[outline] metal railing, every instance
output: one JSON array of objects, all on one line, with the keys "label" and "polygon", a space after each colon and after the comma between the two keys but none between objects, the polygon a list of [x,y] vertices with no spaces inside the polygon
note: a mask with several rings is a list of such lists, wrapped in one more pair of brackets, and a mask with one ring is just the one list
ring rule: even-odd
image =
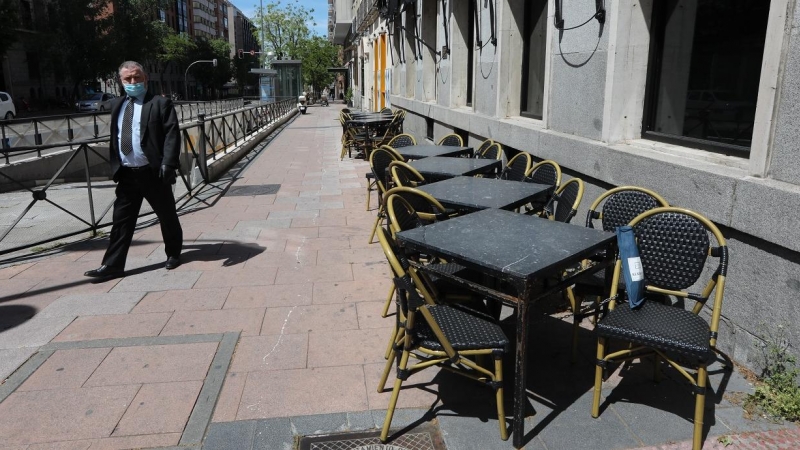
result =
[{"label": "metal railing", "polygon": [[[68,147],[69,151],[60,153],[58,163],[40,186],[33,187],[9,173],[8,166],[0,169],[0,181],[15,185],[18,190],[0,194],[0,255],[9,253],[87,232],[96,234],[98,229],[111,224],[110,212],[115,198],[108,156],[109,135],[30,146],[22,146],[5,151],[12,154],[30,154],[57,147]],[[210,181],[209,166],[226,154],[238,148],[247,139],[296,110],[296,100],[288,99],[279,102],[251,105],[237,111],[208,116],[199,112],[196,121],[181,124],[181,151],[178,171],[180,176],[174,191],[179,210],[187,205],[202,187]],[[139,215],[146,215],[153,212],[145,202]]]},{"label": "metal railing", "polygon": [[[110,132],[110,112],[95,112],[8,120],[0,120],[0,150],[5,164],[11,164],[11,149],[16,156],[35,157],[43,156],[42,147],[54,148],[53,144],[61,144],[61,147],[90,139],[96,139]],[[199,114],[210,116],[241,110],[245,105],[245,98],[227,100],[200,102],[175,102],[176,112],[181,123],[196,120]],[[19,153],[20,148],[30,148],[29,153]]]}]

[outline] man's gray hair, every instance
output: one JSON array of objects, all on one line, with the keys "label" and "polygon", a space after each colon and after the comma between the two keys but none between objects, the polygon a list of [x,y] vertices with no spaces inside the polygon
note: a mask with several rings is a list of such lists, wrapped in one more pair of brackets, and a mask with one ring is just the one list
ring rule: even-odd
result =
[{"label": "man's gray hair", "polygon": [[120,71],[126,68],[129,69],[139,69],[146,77],[147,73],[144,68],[141,64],[135,61],[125,61],[119,66],[118,71],[118,75],[122,72]]}]

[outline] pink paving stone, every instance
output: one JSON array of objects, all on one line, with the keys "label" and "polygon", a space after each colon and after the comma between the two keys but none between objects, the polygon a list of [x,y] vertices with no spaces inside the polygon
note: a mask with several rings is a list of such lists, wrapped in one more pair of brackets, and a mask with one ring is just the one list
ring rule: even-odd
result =
[{"label": "pink paving stone", "polygon": [[320,332],[310,333],[308,348],[308,367],[323,367],[349,365],[360,365],[384,361],[383,357],[393,328],[392,320],[387,320],[387,327],[383,329],[352,330]]},{"label": "pink paving stone", "polygon": [[[31,290],[33,292],[46,292],[55,293],[62,295],[89,293],[94,294],[107,292],[114,288],[123,278],[118,278],[102,282],[94,282],[88,278],[82,276],[82,272],[78,275],[44,279]],[[96,268],[100,264],[93,264],[91,268]]]},{"label": "pink paving stone", "polygon": [[9,396],[0,406],[0,446],[47,442],[100,438],[109,436],[139,389],[139,385],[102,387],[61,390],[16,392]]},{"label": "pink paving stone", "polygon": [[386,301],[381,301],[379,302],[363,302],[356,304],[359,327],[361,329],[379,328],[384,329],[390,324],[395,324],[395,317],[391,314],[395,313],[394,302],[391,303],[388,312],[389,315],[385,318],[381,315]]},{"label": "pink paving stone", "polygon": [[81,388],[111,350],[110,348],[97,348],[95,349],[80,349],[58,350],[41,366],[18,388],[18,392],[24,391]]},{"label": "pink paving stone", "polygon": [[107,315],[100,316],[78,317],[53,340],[57,342],[99,339],[155,336],[159,334],[170,317],[171,313],[149,313],[145,314]]},{"label": "pink paving stone", "polygon": [[298,249],[305,250],[324,250],[347,249],[349,248],[349,240],[345,237],[329,237],[325,238],[301,238],[297,239],[293,238],[288,239],[287,242],[285,252],[294,252]]},{"label": "pink paving stone", "polygon": [[269,308],[264,317],[264,321],[260,335],[267,335],[292,334],[298,333],[319,332],[333,330],[353,330],[358,328],[358,324],[355,306],[354,304],[337,304],[335,305],[318,305],[287,307]]},{"label": "pink paving stone", "polygon": [[[436,401],[438,394],[438,386],[434,381],[440,369],[433,367],[411,375],[403,384],[398,399],[397,408],[427,408]],[[389,401],[396,378],[396,364],[392,364],[383,392],[377,391],[379,381],[385,367],[385,361],[364,365],[366,389],[370,410],[379,410],[388,408]],[[482,389],[481,385],[476,382],[476,389]]]},{"label": "pink paving stone", "polygon": [[241,420],[265,418],[298,416],[341,412],[364,411],[368,408],[363,370],[361,366],[343,366],[313,369],[302,369],[282,371],[252,372],[248,374],[236,419]]},{"label": "pink paving stone", "polygon": [[292,219],[291,226],[292,228],[307,227],[317,227],[340,226],[346,226],[346,220],[344,217],[338,218],[327,218],[315,217],[313,218],[296,218]]},{"label": "pink paving stone", "polygon": [[384,254],[379,245],[375,245],[374,247],[370,248],[335,250],[321,249],[318,251],[317,262],[318,265],[323,265],[347,263],[355,263],[382,262],[386,261]]},{"label": "pink paving stone", "polygon": [[369,229],[365,229],[364,234],[355,236],[349,236],[350,248],[356,249],[357,248],[362,248],[371,247],[379,244],[377,242],[377,238],[373,238],[373,243],[371,244],[369,243],[369,239],[372,226],[370,225]]},{"label": "pink paving stone", "polygon": [[293,284],[332,281],[349,281],[353,280],[353,275],[349,264],[338,264],[336,265],[323,265],[299,267],[280,267],[275,278],[275,284]]},{"label": "pink paving stone", "polygon": [[[39,283],[42,280],[38,278],[26,278],[17,277],[0,281],[0,300],[9,300],[23,297],[24,294]],[[39,292],[33,292],[27,295],[34,295],[38,293],[44,293],[37,290],[33,290]]]},{"label": "pink paving stone", "polygon": [[133,308],[132,313],[138,314],[142,313],[165,312],[169,312],[183,310],[208,310],[221,309],[226,300],[231,289],[229,288],[220,288],[216,289],[195,289],[152,292],[149,293]]},{"label": "pink paving stone", "polygon": [[307,305],[311,304],[312,294],[312,284],[288,284],[284,285],[232,287],[224,306],[224,309],[246,308],[264,308],[286,306]]},{"label": "pink paving stone", "polygon": [[308,344],[308,332],[299,334],[287,334],[264,336],[243,337],[238,344],[230,369],[231,372],[248,372],[272,370],[300,369],[306,367],[306,356]]},{"label": "pink paving stone", "polygon": [[193,287],[194,289],[207,288],[213,288],[237,286],[258,286],[274,284],[275,276],[279,269],[272,267],[261,267],[251,268],[245,267],[234,266],[211,271],[204,271]]},{"label": "pink paving stone", "polygon": [[203,381],[217,348],[217,343],[203,343],[124,347],[115,347],[85,384],[85,386],[105,386],[186,381]]},{"label": "pink paving stone", "polygon": [[247,373],[238,373],[229,371],[226,377],[212,417],[212,422],[228,422],[236,420],[236,416],[247,377]]},{"label": "pink paving stone", "polygon": [[29,263],[27,264],[20,264],[12,266],[7,267],[0,269],[0,280],[3,280],[11,278],[20,273],[33,266],[36,263]]},{"label": "pink paving stone", "polygon": [[254,255],[245,261],[245,266],[249,268],[260,267],[288,267],[314,265],[316,264],[317,254],[316,250],[302,248],[302,246],[298,246],[290,251],[284,251],[286,242],[280,251],[266,251],[262,253]]},{"label": "pink paving stone", "polygon": [[[80,440],[78,441],[52,442],[36,444],[24,447],[26,450],[85,450],[90,449],[92,445],[99,440]],[[3,446],[3,450],[7,450],[7,448]]]},{"label": "pink paving stone", "polygon": [[162,336],[192,334],[200,334],[234,332],[241,331],[242,335],[258,335],[260,330],[265,310],[264,308],[250,308],[246,309],[233,309],[202,311],[176,311],[164,328],[161,334]]},{"label": "pink paving stone", "polygon": [[203,381],[192,381],[149,384],[143,385],[113,432],[112,436],[123,436],[182,432],[192,410],[203,383]]},{"label": "pink paving stone", "polygon": [[89,450],[119,450],[153,448],[177,446],[180,440],[181,433],[168,433],[164,434],[155,434],[139,436],[125,436],[100,439],[93,442]]},{"label": "pink paving stone", "polygon": [[374,280],[378,279],[383,280],[391,280],[391,270],[387,261],[385,260],[378,262],[354,263],[352,266],[354,280]]},{"label": "pink paving stone", "polygon": [[369,229],[365,227],[356,226],[352,227],[347,226],[343,227],[320,227],[319,234],[320,238],[329,237],[346,237],[359,235],[371,231],[371,224]]},{"label": "pink paving stone", "polygon": [[318,227],[305,227],[303,228],[290,228],[282,229],[278,228],[270,229],[265,229],[260,232],[257,242],[261,240],[273,240],[277,239],[292,240],[298,240],[318,238]]},{"label": "pink paving stone", "polygon": [[315,282],[313,292],[312,304],[346,303],[368,301],[375,301],[386,298],[388,294],[391,282],[388,278],[384,279],[352,281],[324,282]]}]

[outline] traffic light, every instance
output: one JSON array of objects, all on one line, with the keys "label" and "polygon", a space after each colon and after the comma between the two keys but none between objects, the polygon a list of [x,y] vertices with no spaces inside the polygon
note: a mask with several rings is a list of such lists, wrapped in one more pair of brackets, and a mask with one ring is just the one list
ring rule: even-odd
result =
[{"label": "traffic light", "polygon": [[243,49],[238,49],[238,57],[239,59],[243,59]]}]

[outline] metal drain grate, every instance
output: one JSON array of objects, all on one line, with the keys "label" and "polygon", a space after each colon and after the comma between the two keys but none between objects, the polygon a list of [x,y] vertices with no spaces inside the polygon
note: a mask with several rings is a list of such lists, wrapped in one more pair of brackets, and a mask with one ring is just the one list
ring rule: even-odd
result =
[{"label": "metal drain grate", "polygon": [[262,185],[248,185],[231,187],[225,195],[226,196],[253,196],[275,194],[278,192],[281,186],[280,184],[266,184]]},{"label": "metal drain grate", "polygon": [[382,444],[379,439],[380,431],[346,433],[327,435],[319,435],[305,436],[300,439],[299,450],[444,450],[445,447],[437,429],[430,427],[426,430],[419,427],[397,437],[387,444]]}]

